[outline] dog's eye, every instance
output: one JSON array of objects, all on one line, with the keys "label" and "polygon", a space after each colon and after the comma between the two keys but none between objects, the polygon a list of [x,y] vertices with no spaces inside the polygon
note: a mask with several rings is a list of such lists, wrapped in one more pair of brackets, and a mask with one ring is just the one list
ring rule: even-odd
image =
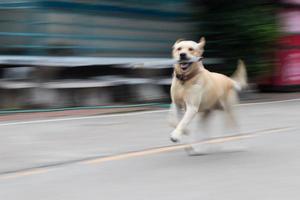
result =
[{"label": "dog's eye", "polygon": [[191,51],[195,50],[192,48],[187,49],[190,51]]},{"label": "dog's eye", "polygon": [[176,49],[178,50],[179,51],[183,48],[180,47]]}]

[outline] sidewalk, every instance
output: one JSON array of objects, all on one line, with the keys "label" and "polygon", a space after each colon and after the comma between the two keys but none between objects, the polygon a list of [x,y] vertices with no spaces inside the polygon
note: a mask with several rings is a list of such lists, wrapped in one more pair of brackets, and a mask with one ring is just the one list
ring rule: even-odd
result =
[{"label": "sidewalk", "polygon": [[[161,106],[141,106],[143,107],[120,108],[114,108],[92,109],[82,109],[76,110],[58,111],[44,112],[26,113],[10,114],[0,115],[0,122],[9,121],[35,120],[54,118],[61,117],[77,117],[97,115],[111,114],[120,113],[132,112],[141,111],[153,110],[166,109]],[[300,98],[300,93],[246,93],[241,95],[241,103],[250,103],[270,101],[279,101],[293,99]]]}]

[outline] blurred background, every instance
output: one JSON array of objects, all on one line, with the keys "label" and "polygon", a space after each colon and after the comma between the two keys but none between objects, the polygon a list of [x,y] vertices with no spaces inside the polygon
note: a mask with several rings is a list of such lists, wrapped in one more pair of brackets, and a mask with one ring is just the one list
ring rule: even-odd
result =
[{"label": "blurred background", "polygon": [[[204,35],[207,40],[204,56],[204,63],[208,69],[229,75],[235,70],[237,58],[245,59],[248,68],[251,84],[249,91],[262,92],[288,92],[299,91],[300,75],[300,0],[254,0],[250,1],[224,0],[116,0],[0,0],[0,109],[51,108],[110,105],[119,104],[158,103],[169,102],[169,89],[172,75],[171,48],[175,40],[179,38],[197,40]],[[144,67],[134,68],[143,63]]]},{"label": "blurred background", "polygon": [[[148,199],[163,200],[202,199],[209,200],[298,199],[300,184],[300,123],[300,0],[0,0],[0,200],[70,200],[95,199],[114,200],[120,198],[134,200]],[[203,35],[207,42],[204,53],[204,64],[209,70],[229,75],[235,70],[239,58],[245,60],[251,86],[240,94],[241,104],[234,107],[239,126],[232,130],[220,112],[213,112],[206,127],[197,118],[189,126],[189,136],[183,136],[181,143],[174,144],[168,139],[173,128],[168,125],[167,117],[170,100],[169,93],[173,69],[171,54],[173,43],[180,38],[198,41]],[[193,153],[190,145],[200,151],[198,156],[187,156]]]}]

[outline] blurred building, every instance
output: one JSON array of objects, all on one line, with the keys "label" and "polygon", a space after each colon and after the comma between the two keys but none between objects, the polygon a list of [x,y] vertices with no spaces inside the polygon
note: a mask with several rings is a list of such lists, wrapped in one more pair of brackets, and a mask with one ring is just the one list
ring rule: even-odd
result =
[{"label": "blurred building", "polygon": [[105,0],[26,0],[0,0],[0,54],[27,55],[66,55],[136,57],[169,57],[171,46],[178,36],[189,38],[193,37],[192,32],[191,11],[187,0],[145,0],[141,1],[135,0],[115,0],[113,1]]},{"label": "blurred building", "polygon": [[171,57],[171,48],[177,37],[193,39],[195,24],[192,19],[192,7],[187,0],[112,0],[0,0],[0,107],[7,108],[80,106],[110,104],[116,102],[136,102],[159,101],[168,98],[169,88],[172,71],[172,66],[168,64],[157,68],[137,69],[132,69],[132,62],[143,62],[148,59],[152,61]]},{"label": "blurred building", "polygon": [[[262,88],[277,86],[299,86],[299,4],[299,0],[290,0],[282,1],[282,13],[273,14],[273,0],[267,0],[264,4],[260,1],[204,0],[198,1],[192,0],[38,0],[0,0],[0,108],[90,106],[116,103],[139,103],[169,100],[169,90],[173,69],[171,64],[159,64],[153,67],[153,62],[170,61],[171,55],[171,47],[176,39],[181,38],[197,40],[204,35],[207,39],[204,63],[208,69],[230,75],[235,70],[237,57],[246,59],[249,76],[260,74],[267,60],[265,56],[271,48],[273,53],[274,48],[273,44],[278,42],[273,33],[277,32],[277,19],[275,15],[279,15],[283,36],[281,45],[278,49],[277,64],[273,74],[263,78]],[[132,68],[133,64],[148,63],[148,67],[140,68]]]}]

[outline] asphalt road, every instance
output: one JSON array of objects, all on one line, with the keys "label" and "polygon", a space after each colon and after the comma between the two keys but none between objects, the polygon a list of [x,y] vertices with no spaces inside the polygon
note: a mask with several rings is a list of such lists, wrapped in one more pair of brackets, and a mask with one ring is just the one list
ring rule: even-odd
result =
[{"label": "asphalt road", "polygon": [[[184,149],[186,141],[198,142],[191,136],[184,138],[183,144],[175,145],[169,141],[169,134],[172,130],[166,123],[166,111],[143,112],[126,114],[70,118],[59,118],[44,120],[5,122],[0,122],[0,200],[41,200],[123,199],[137,200],[146,199],[174,200],[178,199],[231,200],[247,200],[260,199],[267,200],[298,199],[300,195],[300,124],[300,100],[270,103],[240,105],[236,109],[240,124],[240,133],[234,132],[223,127],[222,116],[218,113],[213,117],[209,131],[213,137],[243,133],[242,136],[210,140],[213,147],[222,145],[223,149],[209,155],[195,156],[188,156]],[[191,133],[208,134],[193,127]],[[241,141],[243,146],[241,150]]]}]

